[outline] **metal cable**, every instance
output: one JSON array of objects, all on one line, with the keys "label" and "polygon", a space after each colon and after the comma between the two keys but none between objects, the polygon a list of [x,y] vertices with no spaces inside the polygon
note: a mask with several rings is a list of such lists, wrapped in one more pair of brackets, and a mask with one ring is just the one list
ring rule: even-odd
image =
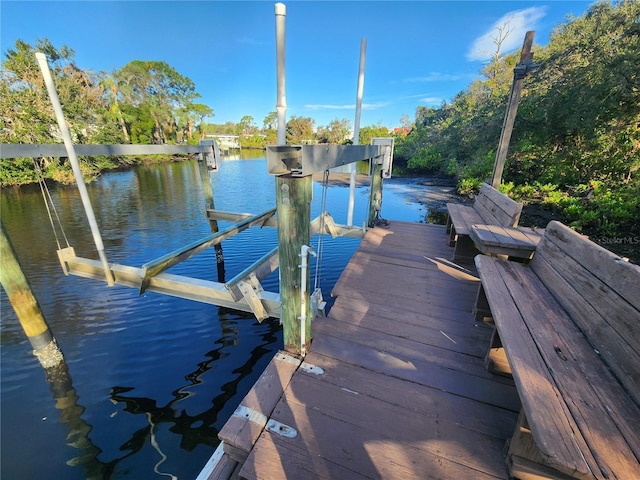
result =
[{"label": "metal cable", "polygon": [[316,251],[317,251],[317,255],[315,269],[315,273],[314,290],[319,288],[320,279],[321,273],[323,238],[325,226],[326,203],[329,177],[329,170],[325,170],[324,173],[322,187],[321,213],[319,233]]},{"label": "metal cable", "polygon": [[53,217],[55,216],[61,234],[66,244],[66,248],[70,246],[69,242],[56,209],[49,190],[46,184],[44,176],[40,167],[36,159],[33,158],[34,167],[45,204],[58,249],[59,251],[61,247],[60,241],[57,229]]}]

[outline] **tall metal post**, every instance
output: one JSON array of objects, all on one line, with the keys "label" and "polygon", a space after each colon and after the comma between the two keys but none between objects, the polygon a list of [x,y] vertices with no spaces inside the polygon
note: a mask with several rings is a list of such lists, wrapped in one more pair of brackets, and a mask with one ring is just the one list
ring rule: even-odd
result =
[{"label": "tall metal post", "polygon": [[45,369],[54,367],[63,362],[64,358],[47,324],[41,309],[22,270],[13,247],[2,223],[0,221],[0,282],[3,287],[38,360]]},{"label": "tall metal post", "polygon": [[525,36],[521,54],[520,62],[514,70],[514,79],[511,88],[507,109],[504,120],[493,170],[491,185],[497,189],[502,181],[502,176],[515,120],[523,86],[523,81],[527,74],[537,67],[532,62],[533,55],[531,51],[535,31],[528,31]]},{"label": "tall metal post", "polygon": [[[356,110],[355,117],[353,141],[353,145],[359,145],[359,139],[361,112],[364,86],[364,77],[366,58],[366,39],[362,38],[361,43],[359,69],[357,87]],[[349,198],[347,218],[347,226],[353,226],[353,216],[355,201],[355,190],[357,166],[356,163],[352,163],[350,167],[350,183]]]},{"label": "tall metal post", "polygon": [[285,60],[285,32],[286,6],[282,3],[275,4],[276,26],[276,49],[277,71],[277,101],[276,106],[278,126],[278,145],[286,145],[286,117]]},{"label": "tall metal post", "polygon": [[93,236],[100,260],[101,260],[107,282],[110,286],[114,284],[114,279],[105,254],[102,240],[80,167],[62,109],[48,65],[46,57],[43,53],[38,52],[35,55],[40,67],[50,99],[64,143],[68,158],[73,170],[77,185]]}]

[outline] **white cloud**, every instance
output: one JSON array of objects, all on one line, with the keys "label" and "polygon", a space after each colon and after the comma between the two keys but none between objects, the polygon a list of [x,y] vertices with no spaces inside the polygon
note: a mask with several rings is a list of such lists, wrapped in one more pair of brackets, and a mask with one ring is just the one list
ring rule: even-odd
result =
[{"label": "white cloud", "polygon": [[421,102],[431,106],[440,106],[444,101],[444,99],[439,97],[425,97],[420,99]]},{"label": "white cloud", "polygon": [[441,82],[456,81],[461,79],[460,75],[443,74],[438,72],[430,72],[427,76],[407,78],[403,80],[405,83],[428,82]]},{"label": "white cloud", "polygon": [[260,46],[265,45],[265,43],[252,37],[238,37],[240,38],[236,38],[236,42],[241,44],[253,46]]},{"label": "white cloud", "polygon": [[498,37],[500,28],[510,31],[508,35],[501,45],[501,53],[505,54],[513,51],[522,46],[526,31],[535,30],[536,23],[546,15],[547,7],[544,6],[540,7],[531,7],[526,9],[509,12],[495,22],[492,26],[486,33],[475,40],[472,45],[467,54],[467,59],[473,61],[485,61],[491,58],[492,54],[496,52],[496,45],[494,42]]},{"label": "white cloud", "polygon": [[[311,110],[355,110],[356,106],[355,104],[345,104],[341,105],[329,104],[308,104],[304,107]],[[387,106],[389,102],[381,102],[372,104],[362,103],[362,110],[373,110]]]}]

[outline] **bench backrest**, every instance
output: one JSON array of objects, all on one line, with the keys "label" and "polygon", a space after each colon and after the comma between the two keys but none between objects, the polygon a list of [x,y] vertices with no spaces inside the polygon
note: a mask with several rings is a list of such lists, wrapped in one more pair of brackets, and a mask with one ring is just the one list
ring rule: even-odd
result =
[{"label": "bench backrest", "polygon": [[551,221],[547,227],[530,263],[531,267],[571,317],[631,396],[640,406],[640,267],[626,261],[559,222]]},{"label": "bench backrest", "polygon": [[523,206],[486,183],[483,183],[480,190],[479,194],[475,197],[473,207],[488,224],[497,225],[505,227],[512,227],[517,226]]}]

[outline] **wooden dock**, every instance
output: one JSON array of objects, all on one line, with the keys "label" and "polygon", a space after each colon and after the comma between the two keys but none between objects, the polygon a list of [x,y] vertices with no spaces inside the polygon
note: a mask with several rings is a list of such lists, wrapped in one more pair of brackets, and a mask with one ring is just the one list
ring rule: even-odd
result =
[{"label": "wooden dock", "polygon": [[[331,293],[337,298],[327,318],[317,318],[312,325],[313,342],[301,368],[276,358],[243,402],[246,409],[237,411],[220,433],[228,453],[215,471],[201,474],[199,478],[294,479],[362,479],[377,478],[400,479],[470,479],[509,478],[504,461],[504,445],[513,432],[521,405],[511,379],[486,372],[484,362],[493,328],[475,320],[472,310],[479,283],[472,266],[451,263],[452,252],[444,226],[392,221],[388,228],[370,229]],[[230,443],[247,441],[247,434],[256,445],[241,452]]]}]

